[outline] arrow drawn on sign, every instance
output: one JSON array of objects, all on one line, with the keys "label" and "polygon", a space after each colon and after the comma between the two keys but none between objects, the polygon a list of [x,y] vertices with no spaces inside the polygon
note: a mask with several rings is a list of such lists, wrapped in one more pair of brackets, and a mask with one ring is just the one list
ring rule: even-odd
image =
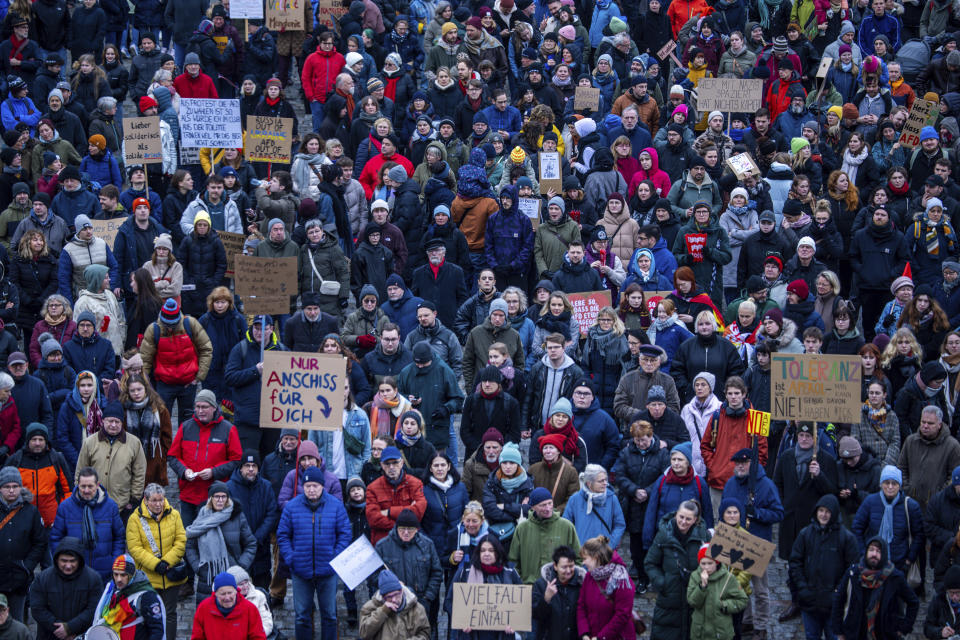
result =
[{"label": "arrow drawn on sign", "polygon": [[325,418],[329,418],[332,410],[326,398],[322,395],[317,395],[317,400],[324,406],[321,408],[321,412]]}]

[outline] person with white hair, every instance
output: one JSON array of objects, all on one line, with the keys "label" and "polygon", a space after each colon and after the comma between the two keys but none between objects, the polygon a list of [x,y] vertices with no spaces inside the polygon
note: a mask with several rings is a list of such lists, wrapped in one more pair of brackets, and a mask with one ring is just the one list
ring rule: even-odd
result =
[{"label": "person with white hair", "polygon": [[563,513],[564,518],[573,522],[579,540],[587,540],[603,534],[608,537],[611,548],[617,549],[626,529],[626,522],[619,502],[613,490],[609,487],[607,470],[597,464],[587,464],[581,476],[581,490],[568,501]]}]

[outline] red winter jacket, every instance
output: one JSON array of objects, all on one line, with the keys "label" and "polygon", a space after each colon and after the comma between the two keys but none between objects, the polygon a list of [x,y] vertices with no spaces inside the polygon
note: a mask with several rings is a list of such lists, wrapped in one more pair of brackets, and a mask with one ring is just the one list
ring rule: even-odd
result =
[{"label": "red winter jacket", "polygon": [[22,434],[20,420],[16,404],[12,396],[0,407],[0,445],[8,447],[8,453],[14,453],[17,449],[17,444]]},{"label": "red winter jacket", "polygon": [[325,104],[328,94],[334,89],[337,76],[345,66],[345,57],[335,50],[325,51],[318,45],[317,50],[306,58],[301,79],[305,95],[310,102],[317,101]]},{"label": "red winter jacket", "polygon": [[[366,515],[371,531],[371,543],[375,545],[391,531],[395,525],[396,521],[403,509],[409,508],[417,515],[418,519],[422,519],[427,505],[423,490],[423,485],[421,481],[406,472],[399,485],[393,486],[384,475],[372,482],[367,488],[366,503]],[[386,517],[381,512],[388,509],[389,513]]]},{"label": "red winter jacket", "polygon": [[[795,85],[801,88],[800,77],[798,73],[794,71],[791,79],[785,82],[779,77],[771,84],[766,96],[767,102],[767,107],[770,113],[770,122],[774,123],[778,115],[789,110],[791,99],[788,95],[791,87]],[[804,97],[807,92],[804,90]]]},{"label": "red winter jacket", "polygon": [[191,77],[188,73],[185,72],[174,79],[174,87],[180,98],[197,98],[218,99],[218,93],[216,89],[214,81],[207,75],[201,71],[196,78]]},{"label": "red winter jacket", "polygon": [[216,603],[216,595],[211,595],[202,601],[195,611],[191,636],[191,640],[223,640],[229,638],[233,638],[237,640],[265,640],[265,635],[259,611],[255,605],[246,599],[238,592],[235,606],[226,617],[219,610]]},{"label": "red winter jacket", "polygon": [[[207,500],[209,487],[216,480],[227,482],[242,457],[242,448],[237,431],[232,423],[218,415],[215,419],[207,424],[201,424],[195,417],[185,422],[177,432],[167,455],[168,463],[179,478],[180,499],[190,504],[201,505]],[[186,470],[198,472],[208,468],[212,469],[213,476],[210,480],[196,479],[189,482],[185,477]]]}]

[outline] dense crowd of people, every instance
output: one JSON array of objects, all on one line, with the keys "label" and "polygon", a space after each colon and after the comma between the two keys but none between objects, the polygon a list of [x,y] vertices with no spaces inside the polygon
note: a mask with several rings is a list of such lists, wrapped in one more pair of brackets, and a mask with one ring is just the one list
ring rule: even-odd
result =
[{"label": "dense crowd of people", "polygon": [[[950,1],[840,0],[495,0],[491,6],[435,0],[345,0],[333,11],[303,2],[302,29],[270,30],[263,20],[231,19],[229,1],[12,0],[0,7],[0,368],[0,640],[26,640],[31,620],[39,640],[69,640],[103,626],[122,640],[175,640],[178,607],[193,611],[191,640],[282,638],[278,613],[290,588],[296,640],[313,638],[316,610],[322,639],[337,638],[340,595],[347,626],[365,640],[438,637],[441,618],[451,627],[454,584],[532,585],[531,629],[449,629],[451,639],[616,640],[648,633],[653,640],[767,639],[774,624],[800,617],[807,640],[892,640],[916,631],[933,640],[960,633],[960,187],[952,175],[960,146],[960,16]],[[771,409],[771,358],[776,352],[849,355],[862,373],[859,422],[772,421],[768,435],[749,433],[752,416]],[[278,430],[260,422],[262,359],[265,351],[320,352],[346,359],[341,430]],[[251,162],[242,148],[183,147],[178,109],[189,98],[238,99],[244,130],[248,115],[294,119],[290,162]],[[243,234],[245,255],[297,259],[297,287],[275,315],[247,315],[233,288],[224,233]],[[791,602],[771,612],[771,573],[731,562],[710,543],[721,524],[775,543]],[[713,77],[764,81],[752,114],[698,109],[698,85]],[[124,120],[157,116],[163,161],[144,165],[127,162]],[[351,591],[330,562],[364,535],[385,564]],[[583,293],[610,296],[593,315],[583,314]],[[655,599],[654,615],[645,620],[634,603],[643,593]],[[907,122],[920,98],[934,107],[924,122]],[[756,169],[744,173],[727,161],[747,153]]]}]

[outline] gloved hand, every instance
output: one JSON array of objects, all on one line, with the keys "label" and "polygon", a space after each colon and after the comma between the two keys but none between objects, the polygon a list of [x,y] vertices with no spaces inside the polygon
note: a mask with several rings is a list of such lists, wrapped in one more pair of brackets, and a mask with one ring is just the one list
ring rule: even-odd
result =
[{"label": "gloved hand", "polygon": [[161,560],[157,565],[154,571],[161,575],[165,575],[169,568],[169,564],[165,561]]},{"label": "gloved hand", "polygon": [[358,346],[364,349],[373,349],[376,345],[377,340],[373,335],[369,334],[358,336],[357,341]]},{"label": "gloved hand", "polygon": [[434,422],[438,422],[443,421],[449,418],[450,412],[444,405],[441,405],[432,412],[431,417]]},{"label": "gloved hand", "polygon": [[896,319],[892,313],[886,316],[883,321],[882,324],[883,327],[888,328],[894,325],[896,321]]},{"label": "gloved hand", "polygon": [[747,519],[753,521],[758,519],[758,514],[757,514],[755,506],[751,505],[747,506],[745,511]]},{"label": "gloved hand", "polygon": [[934,36],[927,35],[922,38],[923,43],[927,45],[932,47],[936,44],[937,40]]},{"label": "gloved hand", "polygon": [[349,306],[349,302],[348,298],[340,298],[338,302],[338,304],[341,309],[345,309]]}]

